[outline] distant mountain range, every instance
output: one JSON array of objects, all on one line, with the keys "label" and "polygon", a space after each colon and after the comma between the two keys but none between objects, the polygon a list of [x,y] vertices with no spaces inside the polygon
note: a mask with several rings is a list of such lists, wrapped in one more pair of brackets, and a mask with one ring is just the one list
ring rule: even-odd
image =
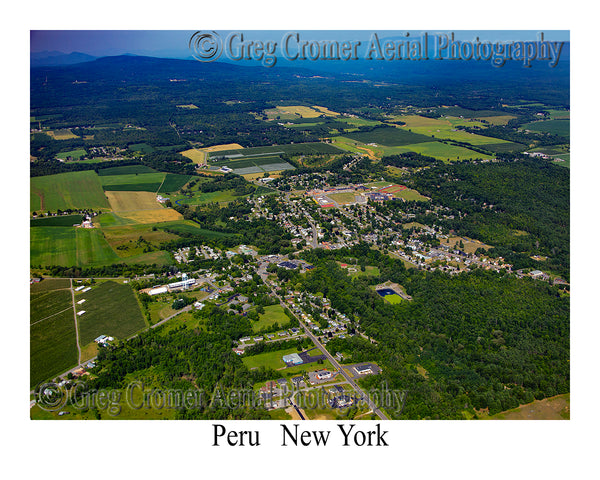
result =
[{"label": "distant mountain range", "polygon": [[95,60],[97,57],[78,52],[73,52],[68,54],[57,51],[45,51],[41,52],[30,52],[30,67],[55,66],[70,65]]}]

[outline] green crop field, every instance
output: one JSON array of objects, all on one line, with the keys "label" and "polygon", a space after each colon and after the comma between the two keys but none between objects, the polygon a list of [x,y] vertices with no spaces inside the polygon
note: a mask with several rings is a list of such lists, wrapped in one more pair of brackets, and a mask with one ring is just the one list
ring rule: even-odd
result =
[{"label": "green crop field", "polygon": [[93,171],[82,171],[30,178],[30,193],[31,211],[54,211],[58,210],[87,208],[100,209],[108,209],[109,205],[103,191],[98,175]]},{"label": "green crop field", "polygon": [[68,227],[39,227],[30,230],[30,261],[32,265],[38,265],[49,266],[53,265],[70,266],[103,265],[115,262],[120,259],[106,241],[100,230]]},{"label": "green crop field", "polygon": [[292,155],[309,154],[338,154],[343,152],[331,144],[316,142],[310,142],[308,143],[278,145],[230,150],[210,152],[209,156],[213,159],[229,155],[241,155],[245,157],[263,154],[277,155],[283,153]]},{"label": "green crop field", "polygon": [[504,143],[484,144],[477,145],[478,147],[491,152],[496,153],[517,152],[521,152],[527,149],[527,146],[519,143],[509,142]]},{"label": "green crop field", "polygon": [[346,137],[366,144],[373,143],[386,146],[399,146],[415,144],[422,142],[431,142],[431,137],[411,132],[402,128],[390,127],[381,127],[368,132],[352,132],[343,135]]},{"label": "green crop field", "polygon": [[420,143],[412,145],[408,145],[400,147],[384,147],[385,155],[392,155],[412,151],[423,155],[430,156],[443,161],[452,161],[477,158],[486,159],[492,159],[491,155],[482,154],[466,148],[435,141],[430,142]]},{"label": "green crop field", "polygon": [[235,234],[214,231],[202,228],[197,224],[191,221],[182,221],[178,222],[166,222],[160,225],[159,228],[179,235],[196,235],[208,238],[215,238],[234,237]]},{"label": "green crop field", "polygon": [[76,215],[64,215],[45,217],[38,218],[30,220],[30,227],[59,226],[66,226],[71,227],[76,224],[81,224],[84,217],[78,214]]},{"label": "green crop field", "polygon": [[78,311],[85,310],[85,313],[78,317],[80,344],[86,345],[102,334],[114,337],[118,339],[124,339],[145,328],[146,324],[134,293],[130,286],[126,284],[120,284],[113,281],[107,281],[96,285],[89,291],[85,293],[77,293],[75,298],[76,302],[82,299],[86,299],[85,303],[76,307]]},{"label": "green crop field", "polygon": [[167,173],[161,186],[157,193],[169,193],[178,191],[193,177],[186,175],[182,175],[170,173]]},{"label": "green crop field", "polygon": [[180,201],[180,204],[195,205],[212,202],[225,203],[240,199],[246,198],[246,196],[240,196],[234,195],[234,190],[222,190],[224,191],[206,192],[194,191],[191,197],[183,196],[185,195],[177,195],[170,198],[174,202]]},{"label": "green crop field", "polygon": [[41,282],[30,284],[30,291],[32,294],[46,292],[59,289],[64,289],[70,287],[70,283],[69,279],[63,278],[52,279],[46,278],[39,281]]},{"label": "green crop field", "polygon": [[61,311],[72,306],[71,297],[71,293],[69,289],[58,289],[46,292],[38,293],[31,293],[30,298],[30,324],[36,323]]},{"label": "green crop field", "polygon": [[155,192],[159,189],[166,175],[164,172],[157,172],[153,173],[129,174],[109,175],[101,176],[100,179],[102,186],[105,191],[142,191]]},{"label": "green crop field", "polygon": [[[33,386],[60,373],[77,363],[78,355],[76,340],[74,317],[72,306],[71,294],[69,290],[57,290],[35,293],[32,286],[30,298],[30,311],[31,315],[30,326],[30,385]],[[45,280],[38,285],[48,282],[47,287],[63,287],[63,283],[56,283],[51,280]]]},{"label": "green crop field", "polygon": [[158,173],[157,171],[151,168],[144,165],[128,165],[124,166],[121,166],[105,168],[99,170],[98,175],[102,177],[106,176],[125,175],[145,174],[150,173]]},{"label": "green crop field", "polygon": [[538,121],[525,124],[520,127],[523,129],[543,133],[548,133],[568,137],[570,136],[570,119],[557,119],[555,120],[550,120]]},{"label": "green crop field", "polygon": [[100,215],[94,218],[94,223],[99,223],[102,228],[106,227],[135,224],[135,221],[118,215],[112,212],[108,212]]},{"label": "green crop field", "polygon": [[257,332],[263,329],[263,328],[270,327],[276,323],[277,323],[282,327],[288,323],[289,323],[290,319],[285,313],[281,305],[272,305],[264,307],[265,313],[259,315],[259,320],[255,322],[252,322],[253,331]]}]

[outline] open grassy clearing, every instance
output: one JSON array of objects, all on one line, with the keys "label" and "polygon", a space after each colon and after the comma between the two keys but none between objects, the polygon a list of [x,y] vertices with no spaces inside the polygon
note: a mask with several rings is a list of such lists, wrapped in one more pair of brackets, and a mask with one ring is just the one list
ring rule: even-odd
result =
[{"label": "open grassy clearing", "polygon": [[285,325],[291,320],[289,318],[285,313],[281,305],[272,305],[264,307],[265,313],[259,315],[259,320],[255,322],[252,322],[252,328],[254,332],[257,332],[263,329],[263,328],[270,327],[276,323],[283,327]]},{"label": "open grassy clearing", "polygon": [[506,125],[508,122],[517,117],[510,115],[497,115],[499,116],[486,117],[476,118],[476,120],[485,120],[488,124],[495,125]]},{"label": "open grassy clearing", "polygon": [[85,314],[78,317],[80,344],[87,345],[100,335],[104,334],[120,339],[124,339],[146,327],[140,308],[134,293],[130,286],[126,284],[120,284],[113,281],[107,281],[96,285],[89,291],[85,293],[77,293],[75,298],[76,302],[85,298],[86,302],[76,307],[78,311],[85,310]]},{"label": "open grassy clearing", "polygon": [[537,400],[531,403],[523,405],[513,409],[490,416],[483,415],[478,417],[483,419],[498,420],[570,420],[570,393],[547,398],[542,400]]},{"label": "open grassy clearing", "polygon": [[144,224],[130,225],[108,227],[102,229],[107,242],[121,258],[130,257],[142,254],[149,246],[158,247],[160,243],[167,242],[178,238],[178,236],[159,229],[153,230],[153,226]]},{"label": "open grassy clearing", "polygon": [[30,385],[33,386],[60,373],[77,364],[78,358],[74,318],[72,308],[67,310],[44,321],[30,326]]},{"label": "open grassy clearing", "polygon": [[95,209],[108,209],[109,205],[103,191],[98,175],[93,171],[80,171],[30,178],[30,191],[31,211],[54,211],[58,210],[90,208]]},{"label": "open grassy clearing", "polygon": [[482,248],[486,250],[493,248],[493,247],[482,242],[465,237],[450,236],[449,238],[445,239],[440,239],[440,244],[453,246],[460,243],[462,241],[464,248],[458,248],[469,254],[474,253],[478,248]]},{"label": "open grassy clearing", "polygon": [[150,145],[145,143],[141,143],[139,144],[135,144],[129,145],[128,149],[133,152],[135,152],[143,154],[151,153],[155,151],[155,149]]},{"label": "open grassy clearing", "polygon": [[401,191],[393,193],[393,197],[403,199],[407,201],[428,201],[429,199],[428,197],[421,195],[418,191],[411,189],[406,189]]},{"label": "open grassy clearing", "polygon": [[69,151],[63,152],[61,152],[56,155],[56,158],[63,160],[67,160],[70,156],[72,160],[78,160],[83,156],[87,154],[86,150],[82,149],[78,149],[76,150]]},{"label": "open grassy clearing", "polygon": [[273,351],[251,356],[243,356],[242,361],[248,369],[259,368],[257,367],[263,366],[266,368],[272,368],[276,370],[286,367],[286,365],[281,358],[285,355],[293,353],[299,353],[296,347],[288,348],[288,349]]},{"label": "open grassy clearing", "polygon": [[247,196],[243,196],[235,195],[235,190],[222,190],[224,191],[206,192],[194,191],[191,197],[182,195],[176,195],[171,197],[171,200],[180,204],[195,205],[199,205],[205,203],[215,202],[220,203],[227,203],[239,199],[246,198]]},{"label": "open grassy clearing", "polygon": [[112,212],[106,212],[108,213],[103,213],[94,218],[94,223],[99,224],[101,228],[114,226],[125,225],[130,225],[135,223],[133,220],[122,217]]},{"label": "open grassy clearing", "polygon": [[194,222],[189,220],[181,220],[183,221],[175,222],[165,223],[158,226],[159,229],[163,229],[176,234],[185,235],[189,234],[201,236],[207,238],[215,238],[234,237],[235,234],[219,232],[206,229],[203,228]]}]

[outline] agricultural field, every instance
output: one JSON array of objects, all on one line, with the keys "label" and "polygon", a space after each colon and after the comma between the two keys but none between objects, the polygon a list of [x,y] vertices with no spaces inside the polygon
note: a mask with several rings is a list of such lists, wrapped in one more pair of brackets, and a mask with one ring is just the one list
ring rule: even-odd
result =
[{"label": "agricultural field", "polygon": [[144,154],[151,153],[155,151],[155,149],[150,145],[145,143],[141,143],[139,144],[135,144],[129,145],[128,149],[133,152],[138,152]]},{"label": "agricultural field", "polygon": [[108,175],[101,176],[100,179],[102,186],[105,191],[144,191],[156,193],[161,186],[165,178],[166,174],[163,172],[157,172],[155,173],[151,173]]},{"label": "agricultural field", "polygon": [[101,177],[109,176],[126,175],[131,175],[153,173],[158,173],[157,171],[147,166],[143,165],[124,165],[126,166],[121,166],[105,168],[99,170],[98,175]]},{"label": "agricultural field", "polygon": [[75,302],[85,299],[85,303],[76,307],[78,311],[85,310],[85,313],[78,317],[78,326],[81,345],[87,345],[100,335],[104,334],[120,339],[127,338],[147,326],[134,293],[130,286],[112,281],[107,281],[93,286],[91,290],[85,293],[76,293]]},{"label": "agricultural field", "polygon": [[570,111],[568,110],[554,109],[547,109],[546,112],[550,115],[551,119],[555,120],[564,119],[570,119]]},{"label": "agricultural field", "polygon": [[243,149],[243,147],[235,142],[231,144],[216,145],[211,147],[199,148],[194,148],[180,152],[184,156],[192,160],[196,164],[201,165],[206,163],[210,154],[214,152],[229,151]]},{"label": "agricultural field", "polygon": [[93,171],[80,171],[30,178],[30,211],[50,211],[87,208],[96,209],[108,209],[109,205],[103,191],[98,175]]},{"label": "agricultural field", "polygon": [[479,153],[467,148],[435,141],[433,141],[397,147],[384,148],[386,156],[411,151],[447,162],[469,159],[493,159],[490,155]]},{"label": "agricultural field", "polygon": [[93,220],[95,224],[99,224],[101,228],[123,225],[127,225],[136,224],[133,220],[122,217],[112,212],[107,212],[97,216]]},{"label": "agricultural field", "polygon": [[336,116],[339,114],[330,111],[326,108],[317,106],[312,107],[295,105],[296,106],[278,106],[272,109],[265,110],[265,114],[268,116],[269,120],[291,120],[299,118],[314,118],[322,116],[320,115],[331,116]]},{"label": "agricultural field", "polygon": [[400,146],[416,144],[422,142],[430,142],[432,137],[411,132],[402,128],[392,127],[381,127],[367,132],[353,132],[344,134],[344,136],[351,139],[365,144],[374,143],[378,145],[389,146]]},{"label": "agricultural field", "polygon": [[44,132],[55,140],[67,140],[79,138],[81,138],[76,135],[74,135],[70,129],[59,129],[55,130],[49,130],[45,132]]},{"label": "agricultural field", "polygon": [[288,323],[289,323],[290,319],[285,313],[281,305],[273,305],[264,307],[265,313],[259,315],[259,320],[255,322],[252,322],[252,328],[254,332],[258,332],[263,329],[271,326],[277,323],[282,327]]},{"label": "agricultural field", "polygon": [[[459,125],[469,127],[477,126],[482,128],[483,124],[479,121],[467,120],[455,117],[448,117],[435,119],[414,115],[397,116],[395,119],[404,122],[406,125],[399,128],[409,130],[415,133],[437,138],[442,139],[448,139],[460,142],[468,143],[475,146],[479,145],[499,143],[508,143],[504,140],[498,139],[470,133],[456,128]],[[488,117],[492,119],[497,117]]]},{"label": "agricultural field", "polygon": [[73,215],[61,215],[45,217],[36,218],[30,220],[30,227],[39,227],[62,226],[66,226],[71,227],[76,224],[80,224],[83,220],[83,216],[79,214]]},{"label": "agricultural field", "polygon": [[196,190],[192,192],[192,196],[176,195],[171,197],[171,201],[178,204],[197,205],[213,202],[220,203],[227,203],[236,200],[248,197],[236,195],[234,190],[226,190],[211,192],[201,192]]},{"label": "agricultural field", "polygon": [[108,191],[106,195],[109,201],[111,207],[114,212],[125,212],[141,210],[154,210],[162,207],[156,199],[156,195],[150,192]]},{"label": "agricultural field", "polygon": [[117,261],[118,257],[106,241],[100,230],[68,227],[39,227],[30,229],[30,264],[48,266],[55,265],[70,266],[105,265]]},{"label": "agricultural field", "polygon": [[167,193],[176,192],[185,186],[192,177],[187,175],[183,175],[170,173],[167,173],[157,193]]},{"label": "agricultural field", "polygon": [[70,288],[70,280],[65,278],[44,278],[41,282],[30,284],[30,292],[31,294],[48,292],[49,291],[61,289],[66,289]]},{"label": "agricultural field", "polygon": [[522,125],[520,128],[536,132],[553,134],[563,136],[568,138],[570,135],[570,119],[558,119],[556,120],[546,120],[533,122]]},{"label": "agricultural field", "polygon": [[33,386],[62,372],[77,363],[78,355],[76,340],[74,316],[70,290],[57,290],[40,291],[38,287],[51,288],[56,287],[69,288],[69,281],[56,283],[52,280],[44,280],[39,284],[35,284],[31,287],[30,296],[30,310],[31,314],[30,327],[30,386]]}]

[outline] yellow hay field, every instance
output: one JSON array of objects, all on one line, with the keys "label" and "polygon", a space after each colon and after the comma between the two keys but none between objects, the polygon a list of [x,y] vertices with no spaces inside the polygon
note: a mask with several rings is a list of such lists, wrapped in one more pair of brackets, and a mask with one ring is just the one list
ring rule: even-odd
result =
[{"label": "yellow hay field", "polygon": [[106,191],[104,192],[108,199],[111,207],[114,212],[124,212],[142,210],[150,210],[163,209],[161,205],[156,198],[156,194],[151,192],[135,191]]},{"label": "yellow hay field", "polygon": [[277,106],[276,109],[277,110],[284,114],[299,115],[305,118],[315,118],[324,113],[317,111],[310,107],[302,106]]},{"label": "yellow hay field", "polygon": [[336,116],[341,115],[337,112],[335,112],[330,110],[326,107],[319,106],[315,105],[313,105],[312,108],[317,110],[321,112],[323,114],[331,116]]},{"label": "yellow hay field", "polygon": [[182,220],[183,216],[171,208],[163,208],[155,210],[142,210],[126,212],[119,214],[121,216],[142,224],[151,223],[156,223],[174,221]]},{"label": "yellow hay field", "polygon": [[206,164],[207,154],[211,152],[231,150],[242,149],[243,147],[235,142],[230,144],[225,144],[202,148],[195,148],[180,152],[182,155],[192,160],[196,164],[201,165]]},{"label": "yellow hay field", "polygon": [[51,137],[56,140],[65,140],[79,138],[81,138],[74,134],[68,129],[65,129],[61,130],[50,130],[46,132]]}]

